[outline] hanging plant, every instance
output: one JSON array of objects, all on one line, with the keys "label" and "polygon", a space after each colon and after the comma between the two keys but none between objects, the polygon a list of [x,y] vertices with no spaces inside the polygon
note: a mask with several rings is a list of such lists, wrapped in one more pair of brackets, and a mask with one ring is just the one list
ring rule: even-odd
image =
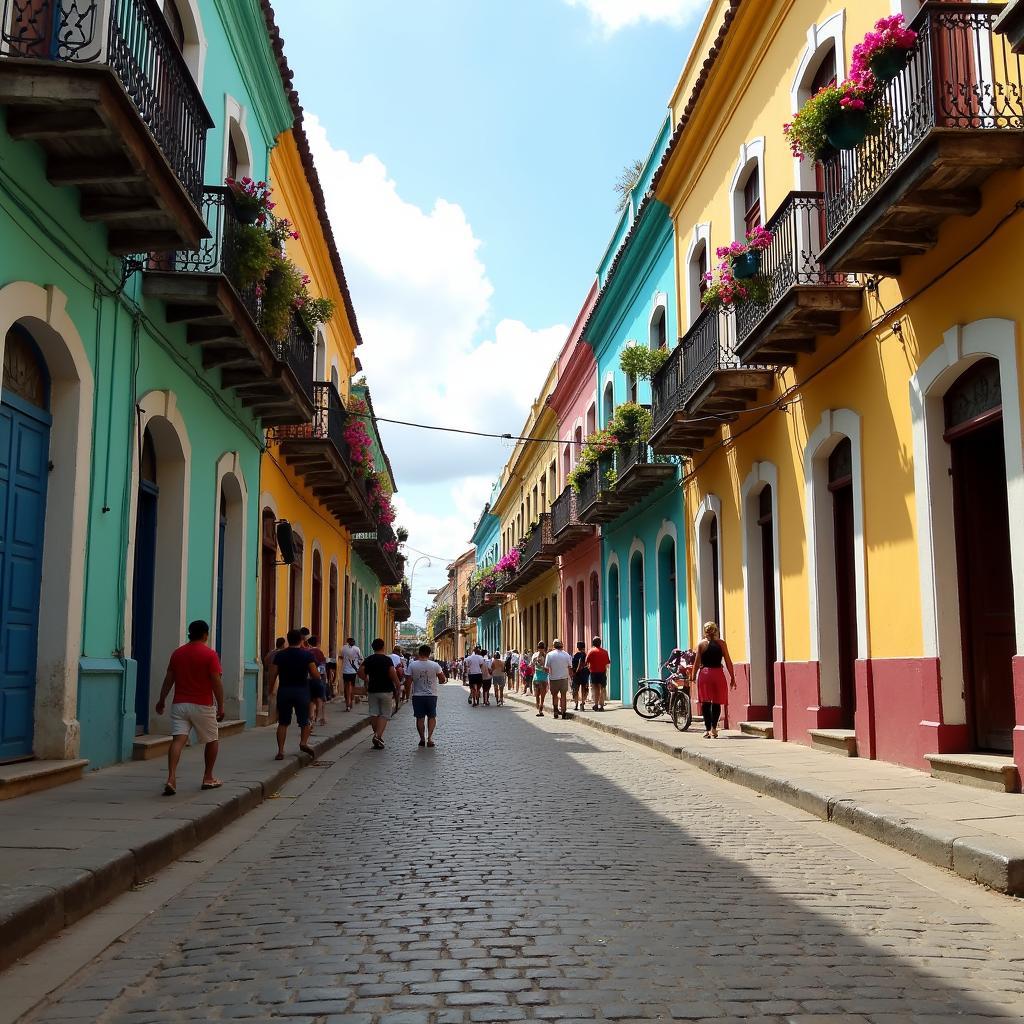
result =
[{"label": "hanging plant", "polygon": [[883,112],[879,109],[875,90],[849,78],[841,83],[825,86],[805,102],[792,122],[784,125],[783,129],[794,156],[819,162],[833,158],[838,150],[858,144],[851,133],[844,132],[844,127],[853,123],[863,126],[862,140],[865,135],[876,133],[881,125]]},{"label": "hanging plant", "polygon": [[334,301],[328,298],[310,298],[306,295],[299,309],[299,313],[310,333],[315,334],[317,327],[330,321],[334,314],[336,307]]},{"label": "hanging plant", "polygon": [[396,536],[399,542],[405,544],[409,538],[409,533],[407,529],[401,526],[396,528]]},{"label": "hanging plant", "polygon": [[905,27],[904,15],[899,14],[877,20],[872,31],[868,32],[863,41],[852,48],[850,78],[867,90],[879,89],[897,76],[907,64],[918,37],[916,32]]},{"label": "hanging plant", "polygon": [[236,230],[234,253],[234,275],[236,285],[245,290],[263,282],[274,265],[275,251],[271,240],[267,232],[259,226],[241,225]]},{"label": "hanging plant", "polygon": [[646,443],[649,439],[653,426],[653,418],[651,412],[645,407],[636,403],[625,403],[617,407],[608,428],[616,438],[618,446],[623,447],[636,443]]},{"label": "hanging plant", "polygon": [[583,481],[597,464],[601,456],[612,452],[621,444],[620,439],[610,426],[596,431],[588,437],[580,452],[576,465],[568,474],[567,481],[575,493],[579,493]]},{"label": "hanging plant", "polygon": [[224,183],[231,191],[235,216],[243,225],[264,224],[274,204],[271,200],[272,191],[265,181],[256,182],[248,176],[238,180],[227,176]]},{"label": "hanging plant", "polygon": [[619,360],[620,368],[627,376],[640,380],[650,381],[656,372],[663,366],[669,355],[668,349],[660,349],[652,350],[648,347],[637,345],[628,345],[621,351]]},{"label": "hanging plant", "polygon": [[271,268],[258,292],[261,298],[261,328],[266,337],[274,341],[282,341],[287,335],[293,316],[297,310],[296,302],[305,285],[304,275],[291,260],[279,253],[275,253]]}]

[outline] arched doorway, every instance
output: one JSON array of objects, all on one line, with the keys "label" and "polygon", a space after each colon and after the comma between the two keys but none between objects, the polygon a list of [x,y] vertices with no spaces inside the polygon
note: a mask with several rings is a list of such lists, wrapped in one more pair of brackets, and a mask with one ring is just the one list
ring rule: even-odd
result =
[{"label": "arched doorway", "polygon": [[566,647],[571,650],[572,641],[575,635],[576,625],[574,611],[574,590],[571,584],[566,588],[565,595],[565,612],[566,618],[565,625]]},{"label": "arched doorway", "polygon": [[622,700],[622,677],[621,612],[619,574],[618,564],[612,564],[608,570],[608,626],[607,647],[611,660],[609,671],[609,697],[614,700]]},{"label": "arched doorway", "polygon": [[587,642],[593,637],[601,633],[600,604],[600,589],[598,572],[594,571],[590,577],[590,620],[591,632],[589,636],[582,634],[580,638]]},{"label": "arched doorway", "polygon": [[577,623],[577,631],[575,636],[570,636],[568,640],[585,641],[599,631],[599,623],[593,619],[593,608],[590,623],[591,633],[587,635],[587,623],[585,609],[585,583],[581,580],[577,582],[576,591]]},{"label": "arched doorway", "polygon": [[763,666],[767,695],[767,704],[770,709],[775,703],[775,687],[774,666],[777,659],[775,590],[774,586],[775,572],[774,531],[772,486],[766,483],[757,498],[758,515],[757,522],[759,538],[761,569],[761,590],[763,614],[762,628],[763,640]]},{"label": "arched doorway", "polygon": [[1011,752],[1015,717],[1011,661],[1016,653],[1015,622],[1007,482],[998,360],[985,357],[969,367],[947,390],[944,401],[945,423],[944,439],[950,445],[956,557],[963,652],[964,689],[969,723],[978,749]]},{"label": "arched doorway", "polygon": [[314,548],[312,559],[311,582],[311,615],[309,625],[312,634],[323,642],[322,622],[323,618],[322,613],[323,584],[322,573],[322,557],[319,549]]},{"label": "arched doorway", "polygon": [[329,572],[329,611],[328,634],[328,655],[333,658],[337,655],[338,647],[339,587],[339,577],[337,564],[332,561]]},{"label": "arched doorway", "polygon": [[856,662],[858,655],[858,632],[852,447],[850,439],[844,437],[834,448],[828,459],[828,489],[832,497],[833,540],[835,567],[837,629],[837,650],[841,722],[843,728],[854,729],[856,706]]},{"label": "arched doorway", "polygon": [[244,714],[244,626],[246,617],[245,602],[245,505],[244,482],[232,470],[221,477],[218,519],[217,573],[215,592],[216,611],[215,628],[216,647],[221,658],[228,717],[237,718]]},{"label": "arched doorway", "polygon": [[134,573],[132,607],[132,656],[136,663],[136,681],[135,704],[137,734],[146,733],[149,727],[150,687],[152,672],[153,638],[159,498],[158,464],[152,434],[147,427],[143,437],[140,458],[134,553]]},{"label": "arched doorway", "polygon": [[631,555],[629,568],[630,600],[629,610],[631,651],[630,674],[628,684],[624,681],[623,692],[623,700],[632,700],[638,680],[646,676],[646,622],[644,557],[638,550]]},{"label": "arched doorway", "polygon": [[224,593],[225,559],[227,523],[227,504],[222,490],[220,495],[217,528],[217,566],[215,586],[216,619],[214,631],[214,646],[219,656],[223,656]]},{"label": "arched doorway", "polygon": [[28,331],[16,324],[6,335],[3,364],[2,397],[0,401],[0,478],[2,482],[3,522],[0,544],[0,666],[0,762],[19,759],[33,754],[37,665],[37,651],[50,449],[50,379],[44,360]]},{"label": "arched doorway", "polygon": [[303,541],[299,534],[295,533],[293,537],[294,551],[294,559],[289,568],[289,582],[288,629],[299,629],[303,624],[301,620],[303,605],[302,601],[303,595]]},{"label": "arched doorway", "polygon": [[673,648],[681,645],[679,635],[676,565],[676,547],[674,539],[670,536],[665,536],[658,547],[658,590],[660,637],[660,648],[658,652],[659,663],[666,659]]},{"label": "arched doorway", "polygon": [[261,527],[261,547],[260,580],[261,599],[260,606],[260,645],[261,657],[265,657],[274,648],[276,636],[276,585],[277,580],[276,565],[277,561],[276,520],[275,514],[269,507],[262,510]]}]

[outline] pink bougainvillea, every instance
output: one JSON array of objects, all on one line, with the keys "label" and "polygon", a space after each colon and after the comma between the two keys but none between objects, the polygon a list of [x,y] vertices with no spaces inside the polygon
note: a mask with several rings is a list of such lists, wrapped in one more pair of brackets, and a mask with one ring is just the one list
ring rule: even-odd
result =
[{"label": "pink bougainvillea", "polygon": [[[882,53],[892,50],[911,50],[917,42],[917,33],[905,27],[903,15],[897,14],[890,17],[879,19],[876,23],[873,30],[867,33],[863,41],[854,47],[852,53],[849,79],[862,90],[869,93],[876,89],[877,83],[870,66],[873,59]],[[857,100],[852,99],[843,105],[855,109],[863,109],[863,104],[859,107],[855,106]]]},{"label": "pink bougainvillea", "polygon": [[364,425],[358,420],[351,420],[345,426],[343,435],[349,450],[350,459],[353,465],[365,474],[373,472],[372,441]]}]

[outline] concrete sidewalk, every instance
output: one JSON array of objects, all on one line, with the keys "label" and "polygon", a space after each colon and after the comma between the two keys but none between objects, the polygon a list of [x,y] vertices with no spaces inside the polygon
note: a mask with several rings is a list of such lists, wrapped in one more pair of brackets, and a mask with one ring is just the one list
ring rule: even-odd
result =
[{"label": "concrete sidewalk", "polygon": [[[186,748],[178,772],[178,795],[161,797],[166,774],[166,759],[129,762],[96,772],[60,787],[0,803],[0,970],[59,931],[154,874],[278,791],[284,783],[313,759],[297,752],[298,734],[293,727],[285,760],[275,761],[274,727],[251,729],[222,741],[216,772],[225,785],[215,790],[201,791],[202,747]],[[368,725],[364,704],[349,714],[332,705],[328,711],[330,724],[312,735],[310,743],[318,757]]]},{"label": "concrete sidewalk", "polygon": [[[936,779],[926,773],[876,760],[840,757],[795,743],[763,739],[727,729],[718,740],[703,740],[703,725],[697,717],[687,733],[677,731],[668,717],[646,722],[631,709],[609,703],[606,713],[568,711],[569,721],[651,747],[719,777],[783,801],[962,876],[1010,895],[1024,895],[1024,794],[990,792]],[[533,697],[507,693],[508,699],[533,706]]]}]

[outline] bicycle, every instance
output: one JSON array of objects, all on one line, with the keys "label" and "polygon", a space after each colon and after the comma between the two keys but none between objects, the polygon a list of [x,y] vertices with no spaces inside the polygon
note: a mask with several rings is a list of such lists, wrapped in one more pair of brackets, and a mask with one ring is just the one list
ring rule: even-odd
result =
[{"label": "bicycle", "polygon": [[667,681],[652,678],[638,680],[641,685],[633,698],[633,709],[641,717],[647,720],[654,720],[667,712],[671,717],[677,731],[687,731],[692,723],[692,706],[688,690],[688,681],[685,676],[675,675]]}]

